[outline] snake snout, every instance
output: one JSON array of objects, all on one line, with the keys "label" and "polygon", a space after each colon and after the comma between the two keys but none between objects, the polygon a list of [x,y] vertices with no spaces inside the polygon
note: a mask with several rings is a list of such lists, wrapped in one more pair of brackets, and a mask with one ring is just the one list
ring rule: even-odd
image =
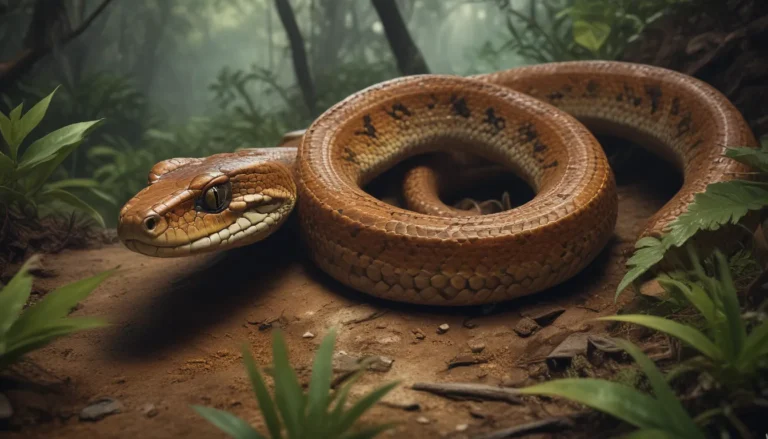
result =
[{"label": "snake snout", "polygon": [[118,235],[122,241],[135,240],[145,242],[151,241],[157,239],[167,228],[167,223],[163,217],[152,211],[141,213],[136,213],[132,215],[126,215],[121,217],[117,229]]}]

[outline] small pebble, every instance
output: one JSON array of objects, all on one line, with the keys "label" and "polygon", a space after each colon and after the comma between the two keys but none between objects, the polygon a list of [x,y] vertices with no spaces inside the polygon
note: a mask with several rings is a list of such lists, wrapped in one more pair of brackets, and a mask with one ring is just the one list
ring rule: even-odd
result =
[{"label": "small pebble", "polygon": [[468,429],[468,424],[458,424],[456,427],[456,431],[464,431]]},{"label": "small pebble", "polygon": [[417,340],[423,340],[427,337],[426,336],[419,328],[415,328],[417,329],[412,330],[412,332],[414,336]]},{"label": "small pebble", "polygon": [[100,399],[83,409],[80,414],[80,421],[98,421],[107,416],[121,412],[124,406],[118,401],[114,399],[106,397]]},{"label": "small pebble", "polygon": [[306,339],[311,339],[315,337],[316,336],[312,333],[308,331],[304,333],[302,337]]},{"label": "small pebble", "polygon": [[485,349],[486,345],[482,342],[475,340],[468,342],[468,345],[472,353],[480,353]]},{"label": "small pebble", "polygon": [[142,405],[139,410],[145,416],[149,418],[153,418],[154,417],[159,413],[155,405],[151,403],[147,403],[143,405]]},{"label": "small pebble", "polygon": [[423,416],[421,416],[417,418],[416,421],[421,424],[429,424],[430,422],[430,420]]},{"label": "small pebble", "polygon": [[9,400],[4,394],[0,393],[0,420],[5,420],[10,419],[13,414],[13,409]]},{"label": "small pebble", "polygon": [[394,361],[394,359],[388,357],[382,356],[376,356],[372,363],[370,364],[369,369],[375,371],[386,372],[390,370]]},{"label": "small pebble", "polygon": [[442,324],[438,327],[437,332],[439,334],[443,334],[447,332],[450,328],[450,327],[447,323],[443,323],[445,324]]}]

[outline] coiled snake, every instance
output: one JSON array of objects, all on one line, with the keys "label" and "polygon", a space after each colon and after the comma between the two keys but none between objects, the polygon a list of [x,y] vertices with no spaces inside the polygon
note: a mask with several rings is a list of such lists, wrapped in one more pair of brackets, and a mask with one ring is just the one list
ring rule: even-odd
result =
[{"label": "coiled snake", "polygon": [[[747,170],[745,166],[722,156],[725,146],[756,146],[756,141],[741,115],[723,95],[699,80],[661,68],[618,62],[589,61],[543,64],[465,78],[441,75],[408,76],[380,83],[349,96],[317,118],[305,132],[298,148],[284,147],[248,149],[201,158],[176,158],[157,163],[149,173],[149,184],[121,209],[117,234],[128,249],[152,256],[171,257],[228,249],[258,242],[277,230],[297,205],[300,229],[314,262],[330,276],[361,292],[396,301],[452,306],[502,301],[542,291],[575,275],[594,259],[608,241],[616,224],[618,203],[614,178],[605,154],[591,132],[618,135],[635,141],[676,164],[685,176],[682,188],[648,223],[641,235],[655,235],[687,208],[693,197],[710,183],[728,180]],[[513,209],[489,215],[463,215],[443,205],[433,187],[409,191],[409,206],[424,213],[385,204],[360,188],[399,161],[418,154],[448,149],[470,152],[505,166],[523,178],[537,193],[531,201]],[[415,175],[410,188],[422,184]]]}]

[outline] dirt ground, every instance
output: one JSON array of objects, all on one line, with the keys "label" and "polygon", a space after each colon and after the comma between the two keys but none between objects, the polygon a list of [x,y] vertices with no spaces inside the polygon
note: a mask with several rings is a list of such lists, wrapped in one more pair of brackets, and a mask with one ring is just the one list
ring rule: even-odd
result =
[{"label": "dirt ground", "polygon": [[[588,320],[613,313],[634,294],[628,291],[616,305],[613,300],[615,288],[625,271],[624,265],[642,225],[676,190],[674,173],[664,164],[641,155],[616,168],[620,192],[620,212],[614,240],[588,269],[577,277],[545,293],[491,307],[448,309],[418,307],[375,300],[338,284],[310,263],[291,229],[285,229],[263,243],[229,253],[181,259],[154,259],[135,254],[116,244],[88,250],[66,251],[43,258],[49,276],[36,280],[35,288],[41,292],[119,265],[119,271],[100,286],[72,315],[108,317],[111,327],[70,336],[32,354],[16,371],[4,390],[17,412],[12,430],[0,433],[3,438],[129,438],[226,437],[189,407],[198,404],[229,410],[258,426],[263,427],[238,350],[246,342],[262,366],[270,364],[272,331],[279,327],[284,331],[292,360],[304,384],[308,381],[310,364],[318,344],[331,326],[339,328],[336,349],[351,356],[380,355],[394,360],[389,371],[371,371],[354,387],[357,393],[397,379],[402,383],[362,419],[369,422],[397,421],[400,426],[380,437],[458,438],[471,437],[573,409],[553,404],[457,401],[410,389],[415,382],[467,382],[519,386],[548,376],[544,357],[572,332],[605,332],[604,326]],[[520,337],[513,329],[523,317],[548,307],[562,307],[566,311],[553,322],[528,337]],[[101,397],[111,397],[122,403],[122,411],[95,422],[80,421],[79,411]],[[462,356],[478,363],[449,368],[450,361]],[[483,352],[472,354],[469,346],[485,345]],[[451,329],[438,335],[437,327],[447,322]],[[309,331],[316,337],[303,337]]]}]

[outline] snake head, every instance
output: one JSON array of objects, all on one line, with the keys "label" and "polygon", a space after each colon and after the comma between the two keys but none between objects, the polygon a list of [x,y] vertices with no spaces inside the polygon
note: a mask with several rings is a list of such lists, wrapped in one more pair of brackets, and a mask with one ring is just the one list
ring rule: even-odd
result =
[{"label": "snake head", "polygon": [[117,231],[120,239],[128,249],[150,256],[171,257],[228,249],[250,244],[262,240],[279,228],[293,209],[296,199],[296,188],[291,169],[295,154],[295,148],[245,149],[234,153],[212,155],[204,159],[184,158],[171,159],[156,164],[149,173],[149,185],[128,201],[120,211]]}]

